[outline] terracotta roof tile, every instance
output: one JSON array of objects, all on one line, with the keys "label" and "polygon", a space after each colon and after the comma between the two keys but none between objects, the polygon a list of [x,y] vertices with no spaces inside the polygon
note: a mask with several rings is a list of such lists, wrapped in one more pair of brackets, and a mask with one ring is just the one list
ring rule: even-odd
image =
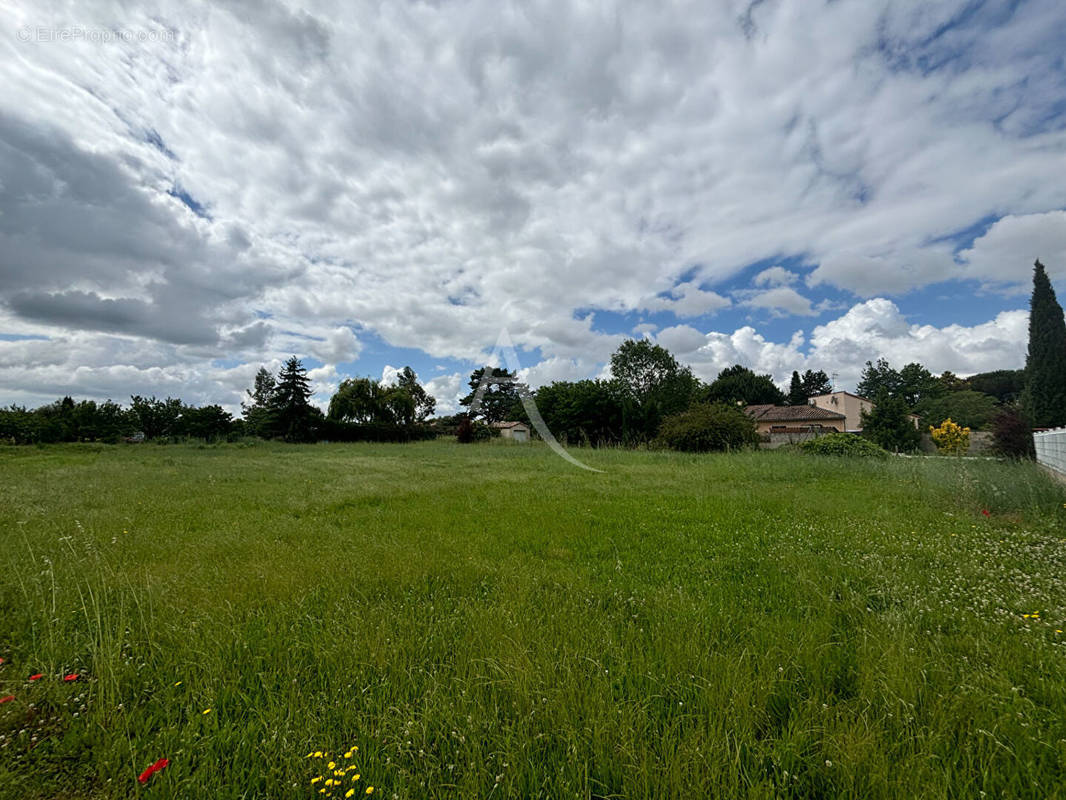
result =
[{"label": "terracotta roof tile", "polygon": [[746,412],[760,422],[794,422],[801,421],[838,420],[846,418],[844,414],[810,405],[783,406],[767,405],[753,405],[745,408]]}]

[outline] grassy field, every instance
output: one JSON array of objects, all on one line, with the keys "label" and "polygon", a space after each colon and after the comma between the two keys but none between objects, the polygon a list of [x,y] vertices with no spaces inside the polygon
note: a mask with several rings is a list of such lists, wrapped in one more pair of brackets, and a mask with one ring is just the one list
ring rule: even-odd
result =
[{"label": "grassy field", "polygon": [[[1066,494],[1031,466],[929,458],[854,463],[777,452],[703,457],[624,451],[581,451],[603,474],[577,471],[541,447],[434,443],[408,445],[100,446],[0,449],[0,696],[15,696],[0,706],[0,798],[262,798],[375,797],[705,798],[710,797],[1066,797]],[[164,756],[170,765],[140,785],[137,774]]]}]

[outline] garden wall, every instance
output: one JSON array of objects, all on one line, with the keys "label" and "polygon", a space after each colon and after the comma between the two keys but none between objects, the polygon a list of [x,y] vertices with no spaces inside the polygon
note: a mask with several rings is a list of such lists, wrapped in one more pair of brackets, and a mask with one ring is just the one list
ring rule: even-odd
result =
[{"label": "garden wall", "polygon": [[1037,432],[1033,434],[1037,461],[1044,466],[1066,475],[1066,428],[1058,428],[1052,430]]}]

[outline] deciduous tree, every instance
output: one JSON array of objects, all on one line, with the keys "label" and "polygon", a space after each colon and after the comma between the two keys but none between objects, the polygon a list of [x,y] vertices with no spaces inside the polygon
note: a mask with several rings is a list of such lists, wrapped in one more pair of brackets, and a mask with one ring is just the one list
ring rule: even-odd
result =
[{"label": "deciduous tree", "polygon": [[260,367],[255,377],[253,388],[246,390],[247,399],[241,403],[246,433],[253,436],[270,437],[274,428],[271,409],[273,397],[276,387],[276,382],[273,375],[264,367]]},{"label": "deciduous tree", "polygon": [[893,397],[899,394],[902,382],[899,372],[891,367],[888,361],[880,357],[875,364],[867,360],[857,387],[857,394],[872,400],[882,395]]},{"label": "deciduous tree", "polygon": [[883,448],[892,451],[910,452],[916,450],[920,442],[920,434],[909,415],[909,409],[902,398],[882,392],[876,399],[873,410],[862,414],[862,434]]},{"label": "deciduous tree", "polygon": [[783,404],[786,397],[775,384],[769,374],[759,375],[748,368],[738,364],[722,370],[717,377],[707,388],[704,394],[705,401],[716,403],[726,403],[732,405],[770,404]]}]

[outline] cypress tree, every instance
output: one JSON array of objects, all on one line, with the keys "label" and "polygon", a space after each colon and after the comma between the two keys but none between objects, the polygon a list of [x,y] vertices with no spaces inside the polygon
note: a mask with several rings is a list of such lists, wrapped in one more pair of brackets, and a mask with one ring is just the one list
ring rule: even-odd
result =
[{"label": "cypress tree", "polygon": [[798,371],[793,371],[788,396],[788,404],[795,406],[807,404],[807,396],[801,379]]},{"label": "cypress tree", "polygon": [[1029,338],[1023,398],[1023,405],[1031,424],[1036,427],[1054,427],[1066,425],[1066,320],[1043,265],[1038,259],[1034,264],[1033,287],[1029,325]]}]

